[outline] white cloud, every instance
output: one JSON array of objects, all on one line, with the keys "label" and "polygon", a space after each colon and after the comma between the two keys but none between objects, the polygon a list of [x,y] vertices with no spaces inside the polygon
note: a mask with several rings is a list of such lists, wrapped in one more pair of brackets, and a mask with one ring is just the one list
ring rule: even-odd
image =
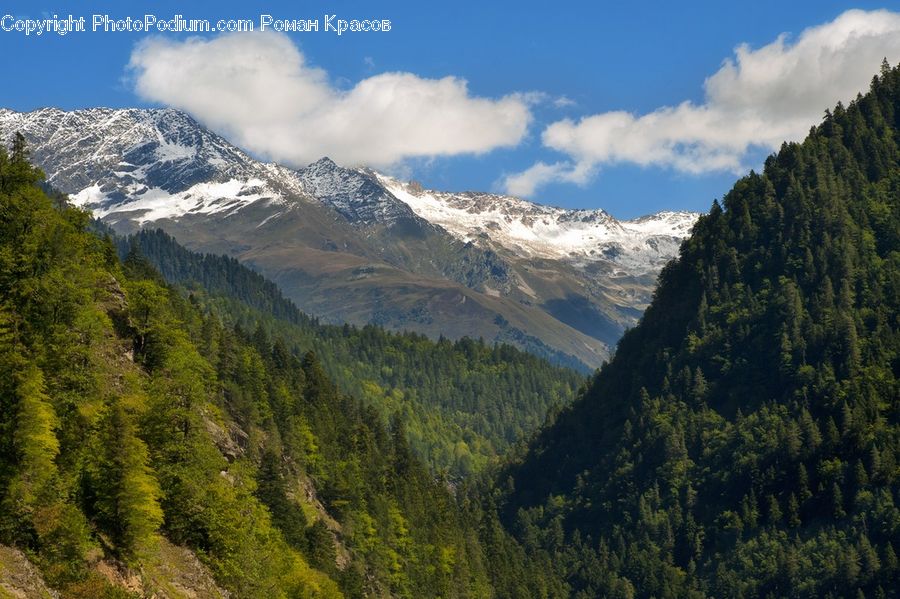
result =
[{"label": "white cloud", "polygon": [[382,167],[410,158],[484,153],[496,148],[517,145],[526,133],[531,117],[527,99],[515,94],[494,100],[469,95],[466,81],[458,78],[425,79],[409,73],[383,73],[362,80],[345,92],[335,87],[324,70],[309,65],[297,47],[284,35],[273,33],[240,33],[209,39],[192,38],[182,42],[150,37],[134,49],[130,63],[136,91],[142,98],[184,110],[206,125],[229,136],[236,144],[269,158],[298,167],[326,155],[344,164],[364,164]]},{"label": "white cloud", "polygon": [[587,163],[572,164],[568,162],[558,162],[551,164],[538,162],[524,171],[508,175],[503,178],[499,185],[505,193],[515,196],[524,197],[531,196],[538,187],[550,182],[565,182],[583,185],[587,183],[594,174],[594,166]]},{"label": "white cloud", "polygon": [[551,124],[542,132],[543,145],[568,155],[572,161],[548,165],[541,163],[505,179],[507,190],[533,191],[539,185],[553,181],[580,182],[582,174],[602,165],[627,162],[639,165],[666,167],[689,173],[746,170],[747,153],[753,146],[774,150],[785,140],[802,140],[811,126],[820,122],[825,109],[842,99],[845,103],[867,89],[884,56],[893,64],[900,58],[900,14],[884,10],[874,11],[849,10],[829,23],[804,30],[793,44],[784,33],[768,45],[755,50],[744,44],[735,49],[735,58],[725,60],[721,68],[704,82],[705,100],[701,105],[687,102],[640,115],[617,111],[587,116],[577,121],[568,118]]}]

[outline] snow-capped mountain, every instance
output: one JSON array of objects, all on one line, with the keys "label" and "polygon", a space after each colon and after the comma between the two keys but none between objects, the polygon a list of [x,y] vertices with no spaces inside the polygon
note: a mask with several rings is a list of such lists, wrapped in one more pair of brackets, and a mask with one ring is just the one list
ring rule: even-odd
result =
[{"label": "snow-capped mountain", "polygon": [[308,193],[331,206],[351,222],[366,225],[378,223],[391,224],[400,219],[415,219],[415,214],[406,204],[399,202],[380,182],[374,174],[363,170],[342,168],[326,157],[297,172],[303,187]]},{"label": "snow-capped mountain", "polygon": [[233,255],[273,278],[305,311],[334,321],[376,322],[384,326],[452,337],[468,335],[509,342],[564,363],[597,366],[626,327],[633,324],[648,301],[659,269],[675,255],[698,215],[670,211],[622,222],[601,210],[564,210],[501,195],[431,191],[366,169],[344,168],[325,158],[299,170],[256,160],[184,113],[169,109],[95,109],[67,112],[51,108],[24,113],[0,109],[0,138],[8,141],[17,130],[26,135],[34,161],[47,173],[48,182],[123,234],[141,227],[163,227],[189,248]]},{"label": "snow-capped mountain", "polygon": [[619,221],[603,210],[570,210],[538,204],[508,196],[474,192],[454,193],[425,190],[417,183],[404,183],[388,176],[377,175],[385,188],[408,205],[419,216],[442,227],[462,240],[499,245],[528,257],[562,260],[575,264],[604,260],[614,263],[630,274],[656,272],[676,254],[681,241],[687,237],[699,214],[690,212],[662,212],[632,220]]},{"label": "snow-capped mountain", "polygon": [[294,171],[280,166],[256,161],[182,112],[170,109],[90,109],[69,112],[48,108],[28,113],[0,110],[0,130],[7,135],[19,130],[30,141],[33,159],[46,171],[49,184],[69,193],[73,203],[91,210],[97,218],[117,216],[142,224],[194,214],[227,214],[260,200],[278,203],[286,194],[296,194],[302,191]]}]

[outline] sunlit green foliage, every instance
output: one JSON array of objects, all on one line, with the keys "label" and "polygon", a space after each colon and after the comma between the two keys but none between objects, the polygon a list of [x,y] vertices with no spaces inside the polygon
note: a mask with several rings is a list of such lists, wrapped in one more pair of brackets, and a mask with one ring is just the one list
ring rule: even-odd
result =
[{"label": "sunlit green foliage", "polygon": [[[465,394],[443,394],[451,402],[477,398],[496,371],[536,364],[545,369],[528,393],[532,401],[543,387],[566,392],[578,376],[508,350],[469,342],[436,344],[419,337],[390,337],[381,332],[312,328],[271,336],[263,325],[252,329],[219,318],[228,314],[168,286],[158,272],[135,251],[120,262],[111,240],[91,232],[88,216],[36,187],[41,175],[30,167],[21,147],[11,157],[0,149],[0,367],[0,542],[26,549],[52,587],[68,598],[126,597],[129,593],[99,572],[98,560],[137,572],[152,571],[166,540],[193,550],[223,587],[239,598],[370,596],[423,597],[490,597],[513,576],[526,593],[547,583],[526,554],[501,528],[486,536],[479,496],[466,487],[455,494],[448,479],[422,464],[410,444],[408,404],[384,403],[383,379],[353,362],[340,385],[331,376],[362,335],[370,336],[366,352],[385,342],[385,353],[406,343],[402,360],[414,352],[430,353],[432,368],[442,356],[454,356],[457,381],[480,381]],[[486,545],[501,547],[515,568],[486,561]],[[325,348],[338,337],[328,368],[310,347]],[[414,365],[395,365],[396,371],[410,373]],[[447,386],[451,379],[442,373],[433,379]],[[293,309],[293,324],[304,319]]]},{"label": "sunlit green foliage", "polygon": [[301,553],[289,547],[254,493],[254,464],[249,458],[229,465],[217,448],[207,426],[222,401],[214,370],[192,345],[186,321],[201,319],[185,310],[179,296],[155,281],[125,275],[110,243],[86,231],[88,216],[47,197],[36,184],[42,175],[28,164],[23,141],[18,137],[11,153],[0,150],[0,387],[0,541],[29,550],[51,584],[68,597],[111,597],[123,594],[92,569],[98,554],[136,566],[152,558],[160,533],[194,549],[223,585],[240,597],[339,596],[337,584],[308,566]]}]

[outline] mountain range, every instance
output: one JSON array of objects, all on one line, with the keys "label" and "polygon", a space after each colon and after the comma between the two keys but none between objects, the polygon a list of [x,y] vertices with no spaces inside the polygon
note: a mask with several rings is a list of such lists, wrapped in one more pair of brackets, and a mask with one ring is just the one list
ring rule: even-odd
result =
[{"label": "mountain range", "polygon": [[433,191],[365,168],[343,168],[326,157],[300,170],[257,160],[183,113],[172,109],[92,109],[67,112],[49,108],[27,113],[0,110],[0,136],[7,139],[20,130],[30,145],[33,160],[45,171],[48,183],[120,233],[131,233],[141,228],[163,228],[191,250],[231,255],[274,280],[301,309],[327,322],[374,323],[390,329],[418,331],[433,337],[471,337],[513,344],[558,363],[585,370],[600,366],[624,331],[635,323],[650,299],[659,271],[675,254],[699,215],[687,212],[665,212],[621,222],[602,210],[566,210],[490,193]]},{"label": "mountain range", "polygon": [[[68,127],[41,126],[38,115],[2,114],[9,127],[28,131],[51,181],[31,165],[27,140],[15,134],[8,151],[0,145],[0,424],[0,595],[85,599],[133,597],[297,597],[705,599],[709,597],[900,598],[900,69],[885,62],[866,94],[832,108],[802,143],[786,142],[694,223],[676,258],[666,263],[641,322],[624,333],[613,356],[568,400],[579,375],[507,346],[386,332],[378,327],[324,326],[299,311],[275,286],[231,257],[191,254],[162,230],[143,230],[123,242],[51,188],[76,189],[75,199],[121,231],[162,224],[211,247],[233,244],[231,255],[274,270],[280,256],[286,281],[308,267],[295,251],[334,271],[332,304],[346,302],[333,256],[370,261],[413,277],[458,266],[428,280],[551,315],[544,306],[519,300],[521,273],[540,260],[578,269],[597,260],[622,270],[639,251],[628,239],[668,216],[617,224],[621,250],[598,259],[591,230],[612,230],[601,214],[561,212],[487,194],[443,194],[363,169],[344,169],[325,159],[300,171],[258,163],[175,112],[53,114]],[[373,294],[386,285],[374,266],[367,279]],[[434,447],[459,459],[422,462]],[[543,426],[523,440],[535,418],[549,407]],[[446,465],[460,468],[463,478],[447,477]]]}]

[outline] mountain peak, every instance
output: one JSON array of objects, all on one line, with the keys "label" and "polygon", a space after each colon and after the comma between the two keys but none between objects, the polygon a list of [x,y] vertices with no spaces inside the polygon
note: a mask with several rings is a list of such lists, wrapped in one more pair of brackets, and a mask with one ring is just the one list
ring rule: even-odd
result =
[{"label": "mountain peak", "polygon": [[341,167],[326,156],[307,167],[297,171],[306,191],[318,199],[336,210],[355,225],[368,225],[377,223],[392,224],[402,218],[418,220],[412,210],[388,191],[373,173],[365,169],[352,169]]},{"label": "mountain peak", "polygon": [[188,213],[208,213],[234,210],[260,200],[274,200],[288,191],[300,193],[300,185],[286,174],[287,169],[261,164],[216,134],[202,126],[187,113],[172,108],[126,109],[96,108],[68,111],[50,107],[28,112],[0,111],[0,135],[8,138],[16,131],[21,131],[30,145],[33,158],[48,173],[48,181],[59,190],[70,194],[73,202],[91,210],[98,218],[121,212],[137,223],[180,217]]},{"label": "mountain peak", "polygon": [[337,164],[333,160],[326,156],[325,156],[311,164],[306,168],[326,168],[330,169],[339,168]]}]

